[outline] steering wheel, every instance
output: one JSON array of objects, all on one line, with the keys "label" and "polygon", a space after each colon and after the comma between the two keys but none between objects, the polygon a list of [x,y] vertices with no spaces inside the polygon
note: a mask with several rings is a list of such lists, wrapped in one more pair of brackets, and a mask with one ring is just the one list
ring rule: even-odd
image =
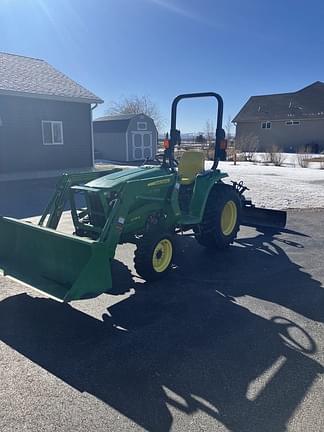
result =
[{"label": "steering wheel", "polygon": [[[162,154],[164,153],[160,153],[156,155],[154,159],[155,160],[159,163],[162,164],[164,155]],[[178,166],[179,162],[175,159],[173,159],[173,162],[175,166]]]},{"label": "steering wheel", "polygon": [[156,153],[154,160],[158,161],[158,162],[162,163],[163,157],[164,156],[163,153],[158,153],[157,155]]}]

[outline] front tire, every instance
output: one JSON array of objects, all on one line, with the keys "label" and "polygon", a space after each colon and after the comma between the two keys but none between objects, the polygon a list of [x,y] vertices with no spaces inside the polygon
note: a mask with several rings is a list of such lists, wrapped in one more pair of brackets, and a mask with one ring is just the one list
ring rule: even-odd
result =
[{"label": "front tire", "polygon": [[169,270],[172,263],[174,246],[172,236],[169,234],[146,233],[139,239],[135,253],[134,262],[136,272],[147,281],[152,281],[157,280],[165,276]]},{"label": "front tire", "polygon": [[203,219],[196,232],[196,240],[203,246],[212,249],[223,249],[229,246],[235,239],[239,230],[241,213],[241,204],[239,196],[231,186],[223,184],[216,184],[210,192],[205,208]]}]

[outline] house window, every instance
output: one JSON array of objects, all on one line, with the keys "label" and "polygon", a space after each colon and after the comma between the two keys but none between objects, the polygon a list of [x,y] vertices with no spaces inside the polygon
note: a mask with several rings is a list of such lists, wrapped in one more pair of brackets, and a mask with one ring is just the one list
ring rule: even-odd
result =
[{"label": "house window", "polygon": [[261,128],[264,129],[270,129],[271,127],[271,122],[269,121],[265,121],[267,122],[262,122],[261,124]]},{"label": "house window", "polygon": [[62,121],[42,121],[42,125],[43,143],[45,145],[63,145],[63,126]]},{"label": "house window", "polygon": [[290,126],[293,125],[300,125],[300,121],[295,121],[289,120],[291,121],[286,121],[286,125]]},{"label": "house window", "polygon": [[137,125],[137,130],[147,130],[147,122],[138,122]]}]

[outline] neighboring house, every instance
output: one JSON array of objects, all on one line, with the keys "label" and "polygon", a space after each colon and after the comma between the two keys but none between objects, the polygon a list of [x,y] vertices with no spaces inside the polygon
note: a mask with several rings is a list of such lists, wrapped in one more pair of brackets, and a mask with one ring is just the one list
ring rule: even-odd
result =
[{"label": "neighboring house", "polygon": [[153,119],[144,114],[124,114],[126,115],[108,116],[102,117],[94,120],[93,125],[94,141],[96,158],[105,160],[125,162],[142,161],[146,159],[152,159],[156,156],[158,135]]},{"label": "neighboring house", "polygon": [[54,68],[43,60],[10,54],[0,53],[0,173],[8,173],[35,170],[59,170],[69,168],[89,167],[93,165],[92,114],[91,104],[103,103],[101,99]]},{"label": "neighboring house", "polygon": [[324,83],[318,81],[294,93],[290,93],[256,96],[252,96],[233,120],[236,125],[236,138],[237,146],[242,148],[255,147],[262,152],[268,150],[275,145],[284,151],[293,152],[301,150],[306,150],[314,152],[322,151],[324,148]]}]

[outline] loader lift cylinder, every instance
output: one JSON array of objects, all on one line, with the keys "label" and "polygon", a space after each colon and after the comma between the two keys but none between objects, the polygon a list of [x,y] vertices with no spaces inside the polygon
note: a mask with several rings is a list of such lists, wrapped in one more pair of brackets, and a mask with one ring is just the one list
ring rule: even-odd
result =
[{"label": "loader lift cylinder", "polygon": [[200,98],[207,97],[213,97],[217,99],[218,105],[216,123],[216,133],[214,158],[214,162],[212,168],[214,171],[217,168],[220,157],[220,152],[221,142],[225,137],[225,133],[222,127],[223,113],[223,101],[222,97],[218,94],[214,92],[204,92],[200,93],[194,93],[178,95],[172,102],[171,115],[170,143],[169,147],[164,151],[163,165],[166,165],[168,159],[170,168],[173,169],[174,167],[174,149],[178,139],[178,132],[176,127],[177,113],[177,107],[179,102],[184,99]]}]

